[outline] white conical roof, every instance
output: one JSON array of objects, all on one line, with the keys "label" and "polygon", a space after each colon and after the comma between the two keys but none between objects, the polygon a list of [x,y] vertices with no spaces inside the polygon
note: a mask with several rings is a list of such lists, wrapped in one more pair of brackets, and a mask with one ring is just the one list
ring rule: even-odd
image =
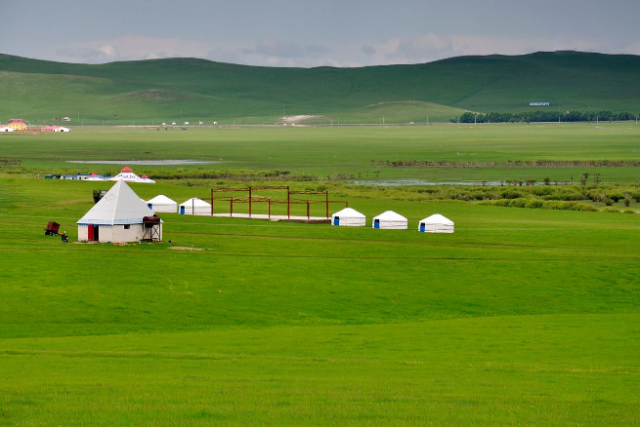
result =
[{"label": "white conical roof", "polygon": [[208,203],[200,199],[196,198],[193,198],[186,201],[179,206],[186,206],[191,207],[192,205],[196,207],[208,207],[212,206]]},{"label": "white conical roof", "polygon": [[80,224],[102,224],[106,225],[142,223],[143,217],[153,215],[144,201],[140,199],[136,193],[127,185],[125,181],[120,180],[108,191],[106,195],[85,214],[77,223]]},{"label": "white conical roof", "polygon": [[350,217],[367,218],[363,214],[351,208],[345,208],[333,214],[333,216],[346,217]]},{"label": "white conical roof", "polygon": [[438,224],[449,225],[454,225],[454,222],[440,214],[434,214],[420,221],[420,223]]},{"label": "white conical roof", "polygon": [[159,195],[147,201],[147,203],[152,203],[150,204],[158,205],[177,204],[175,201],[163,195]]},{"label": "white conical roof", "polygon": [[392,211],[387,211],[373,218],[376,219],[383,220],[396,221],[407,221],[407,218],[404,217]]}]

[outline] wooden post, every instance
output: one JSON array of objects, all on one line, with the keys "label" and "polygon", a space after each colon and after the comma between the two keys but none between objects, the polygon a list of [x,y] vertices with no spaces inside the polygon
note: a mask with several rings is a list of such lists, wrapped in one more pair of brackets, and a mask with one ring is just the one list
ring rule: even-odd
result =
[{"label": "wooden post", "polygon": [[290,218],[290,190],[288,186],[287,189],[287,217]]},{"label": "wooden post", "polygon": [[328,220],[329,216],[329,199],[328,190],[325,191],[326,199],[326,217]]},{"label": "wooden post", "polygon": [[230,201],[230,217],[234,216],[233,215],[233,198],[231,198]]},{"label": "wooden post", "polygon": [[211,189],[211,216],[215,215],[214,214],[214,202],[213,193],[213,189]]},{"label": "wooden post", "polygon": [[251,218],[252,214],[252,188],[250,185],[249,190],[249,218]]},{"label": "wooden post", "polygon": [[307,216],[309,220],[310,218],[310,205],[308,200],[306,201],[307,207]]},{"label": "wooden post", "polygon": [[270,220],[271,214],[271,200],[269,197],[268,202],[268,217]]}]

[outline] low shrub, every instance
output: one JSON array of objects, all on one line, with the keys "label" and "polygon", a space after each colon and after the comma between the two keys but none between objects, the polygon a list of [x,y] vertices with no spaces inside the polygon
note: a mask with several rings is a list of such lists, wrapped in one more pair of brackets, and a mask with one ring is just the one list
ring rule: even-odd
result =
[{"label": "low shrub", "polygon": [[620,213],[622,212],[618,209],[610,207],[606,207],[602,209],[602,212],[611,213]]}]

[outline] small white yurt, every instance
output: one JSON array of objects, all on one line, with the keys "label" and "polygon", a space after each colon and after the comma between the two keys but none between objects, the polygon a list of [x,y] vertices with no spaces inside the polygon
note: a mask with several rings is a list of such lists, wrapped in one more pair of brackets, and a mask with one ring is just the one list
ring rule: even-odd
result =
[{"label": "small white yurt", "polygon": [[4,127],[0,127],[0,132],[14,132],[15,130],[15,129],[5,126]]},{"label": "small white yurt", "polygon": [[78,240],[92,242],[111,242],[115,243],[134,242],[142,240],[162,240],[162,222],[147,206],[127,184],[124,180],[119,180],[78,222]]},{"label": "small white yurt", "polygon": [[155,212],[173,213],[177,213],[178,206],[176,202],[169,198],[163,195],[159,195],[145,202],[149,209]]},{"label": "small white yurt", "polygon": [[211,215],[211,205],[203,200],[197,198],[193,198],[186,201],[180,205],[179,210],[180,215]]},{"label": "small white yurt", "polygon": [[366,216],[355,210],[351,208],[345,208],[333,214],[332,217],[331,224],[335,226],[366,226]]},{"label": "small white yurt", "polygon": [[408,229],[408,223],[407,218],[392,211],[387,211],[373,218],[372,228],[377,229]]},{"label": "small white yurt", "polygon": [[454,222],[440,214],[434,214],[420,221],[419,222],[419,232],[440,233],[454,233]]}]

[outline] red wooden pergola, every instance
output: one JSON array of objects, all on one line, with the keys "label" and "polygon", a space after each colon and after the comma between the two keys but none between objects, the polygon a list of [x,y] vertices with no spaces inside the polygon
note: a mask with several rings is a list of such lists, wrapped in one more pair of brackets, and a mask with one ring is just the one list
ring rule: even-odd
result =
[{"label": "red wooden pergola", "polygon": [[[307,210],[307,218],[310,219],[310,204],[324,204],[325,208],[326,218],[329,219],[329,204],[344,204],[348,208],[348,201],[333,201],[329,200],[329,190],[321,191],[306,190],[300,191],[292,191],[289,186],[248,186],[250,187],[237,188],[231,187],[211,189],[210,199],[211,209],[211,215],[214,216],[215,201],[228,201],[230,205],[229,215],[233,217],[233,207],[234,203],[248,203],[249,207],[249,217],[252,217],[252,205],[255,203],[268,203],[268,217],[271,218],[271,205],[276,204],[280,205],[287,204],[287,217],[291,219],[291,205],[306,204]],[[254,192],[262,190],[287,190],[287,195],[286,199],[273,199],[269,197],[254,195]],[[215,198],[213,193],[231,193],[234,192],[248,192],[248,197],[231,197]],[[291,197],[293,195],[325,195],[325,200],[296,199]]]}]

